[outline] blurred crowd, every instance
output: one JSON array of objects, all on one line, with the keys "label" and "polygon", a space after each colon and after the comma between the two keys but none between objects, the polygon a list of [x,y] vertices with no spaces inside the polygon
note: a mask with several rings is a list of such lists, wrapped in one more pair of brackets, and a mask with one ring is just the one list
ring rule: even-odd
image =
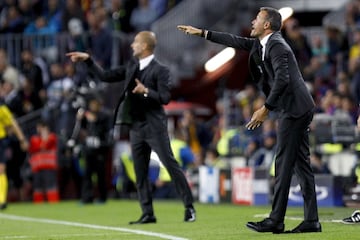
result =
[{"label": "blurred crowd", "polygon": [[[136,1],[130,0],[51,0],[47,1],[39,0],[2,0],[0,8],[0,33],[56,33],[65,31],[69,31],[69,28],[81,28],[85,30],[89,30],[94,20],[98,24],[102,24],[108,30],[113,30],[125,32],[125,33],[136,32],[149,29],[152,23],[162,16],[170,9],[181,1],[179,0],[140,0]],[[74,18],[79,21],[79,25],[73,23]]]},{"label": "blurred crowd", "polygon": [[[9,60],[7,49],[0,49],[0,69],[1,81],[0,96],[19,120],[38,112],[39,122],[57,136],[57,164],[52,169],[57,168],[58,180],[57,193],[61,199],[73,197],[82,198],[84,203],[94,202],[95,194],[102,203],[108,198],[103,187],[112,188],[119,194],[127,196],[134,192],[134,174],[132,170],[131,153],[126,134],[126,127],[112,129],[107,121],[94,123],[93,115],[101,114],[101,119],[107,118],[111,120],[111,115],[104,101],[103,87],[97,79],[87,74],[84,66],[59,61],[55,58],[47,59],[37,55],[35,49],[21,49],[21,67],[15,67]],[[35,0],[4,0],[0,8],[0,34],[21,33],[25,35],[38,34],[55,34],[65,32],[73,36],[67,45],[66,51],[88,51],[100,65],[107,69],[111,66],[112,42],[112,32],[117,31],[127,34],[150,29],[151,24],[180,2],[175,0],[107,0],[51,0],[47,1]],[[210,116],[203,117],[197,115],[195,110],[185,110],[180,117],[176,117],[174,127],[170,132],[174,154],[185,171],[204,165],[230,169],[233,157],[243,157],[246,166],[268,169],[271,175],[276,142],[276,113],[272,113],[259,129],[249,131],[243,127],[249,120],[253,111],[263,105],[265,97],[250,81],[243,90],[233,91],[224,98],[218,98],[216,105],[216,112]],[[308,87],[316,101],[317,112],[331,115],[346,114],[355,127],[360,99],[360,0],[352,0],[346,6],[346,28],[342,29],[335,25],[323,26],[323,32],[307,35],[297,19],[291,18],[285,21],[282,30],[285,38],[293,50]],[[16,140],[10,138],[7,152],[8,162],[7,170],[11,188],[23,191],[10,194],[10,198],[26,200],[27,191],[31,191],[34,173],[29,165],[28,154],[21,151]],[[150,174],[157,196],[165,197],[174,196],[168,175],[154,155]],[[322,154],[312,146],[311,160],[315,173],[331,173],[322,158]],[[89,163],[94,151],[98,157],[94,166]],[[31,130],[27,132],[29,138],[37,133]],[[99,185],[99,190],[92,190],[92,184]],[[100,125],[102,130],[94,128]],[[109,175],[111,179],[103,179]],[[80,108],[84,113],[79,114]]]}]

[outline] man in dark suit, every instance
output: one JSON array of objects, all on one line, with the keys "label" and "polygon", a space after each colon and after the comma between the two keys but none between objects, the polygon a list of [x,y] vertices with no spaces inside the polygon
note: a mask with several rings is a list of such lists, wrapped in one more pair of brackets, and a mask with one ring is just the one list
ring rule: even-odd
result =
[{"label": "man in dark suit", "polygon": [[304,198],[304,221],[290,232],[298,233],[303,232],[321,232],[321,226],[319,222],[314,179],[309,157],[309,124],[311,123],[315,104],[305,84],[298,67],[297,62],[292,51],[281,35],[280,31],[282,22],[281,16],[277,10],[269,7],[262,7],[252,23],[251,39],[230,34],[200,29],[189,26],[179,25],[178,29],[186,33],[203,37],[211,41],[235,48],[249,51],[249,66],[253,78],[266,95],[266,100],[264,106],[254,112],[250,121],[245,126],[249,129],[254,129],[260,126],[267,117],[270,111],[279,111],[278,143],[276,152],[275,169],[276,179],[272,209],[269,217],[259,222],[248,222],[246,226],[258,232],[267,232],[280,233],[284,231],[284,220],[287,206],[290,184],[293,173],[297,175],[300,182]]},{"label": "man in dark suit", "polygon": [[[144,31],[136,35],[132,44],[133,54],[135,58],[130,61],[124,66],[119,66],[117,69],[105,71],[97,65],[87,53],[79,52],[72,52],[67,54],[73,62],[84,61],[90,70],[103,81],[108,82],[113,82],[122,81],[124,84],[124,88],[120,94],[120,98],[115,113],[115,123],[119,123],[124,122],[124,116],[130,127],[130,140],[136,176],[136,183],[140,202],[142,210],[142,215],[139,220],[131,222],[129,224],[136,224],[155,223],[156,219],[154,213],[152,201],[152,194],[148,177],[148,173],[151,149],[156,152],[162,162],[167,169],[171,177],[175,184],[176,189],[183,201],[185,208],[185,212],[184,221],[189,222],[195,221],[195,210],[193,204],[193,197],[185,176],[179,165],[175,159],[171,150],[169,138],[167,130],[167,118],[164,111],[163,106],[169,102],[171,97],[170,92],[170,78],[168,68],[160,64],[154,57],[154,51],[156,44],[155,33]],[[118,114],[119,109],[125,110]],[[126,102],[125,106],[121,105]]]}]

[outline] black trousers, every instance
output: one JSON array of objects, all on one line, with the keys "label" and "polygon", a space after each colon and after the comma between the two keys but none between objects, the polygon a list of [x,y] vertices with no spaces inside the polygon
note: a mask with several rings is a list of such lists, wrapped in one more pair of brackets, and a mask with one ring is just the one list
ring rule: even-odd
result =
[{"label": "black trousers", "polygon": [[288,198],[291,180],[293,173],[296,175],[299,181],[304,200],[304,221],[318,221],[318,212],[315,187],[314,175],[310,165],[309,136],[309,126],[313,117],[313,111],[310,111],[299,118],[293,118],[285,115],[281,116],[279,123],[278,136],[278,142],[275,163],[275,179],[274,196],[272,206],[272,211],[269,218],[283,223],[288,202]]},{"label": "black trousers", "polygon": [[170,146],[170,142],[167,129],[155,129],[145,122],[134,122],[130,130],[130,140],[134,162],[134,166],[136,177],[136,182],[138,194],[143,215],[144,214],[154,214],[152,199],[152,191],[148,174],[151,150],[157,153],[160,160],[168,171],[175,186],[177,192],[182,199],[185,207],[190,207],[193,203],[193,197],[189,186],[183,171],[174,157]]},{"label": "black trousers", "polygon": [[84,203],[93,202],[95,193],[94,195],[95,190],[93,185],[92,176],[94,172],[97,176],[97,184],[99,196],[98,197],[100,202],[105,202],[107,199],[106,173],[106,168],[107,148],[100,148],[98,149],[85,149],[85,166],[82,184],[81,198]]}]

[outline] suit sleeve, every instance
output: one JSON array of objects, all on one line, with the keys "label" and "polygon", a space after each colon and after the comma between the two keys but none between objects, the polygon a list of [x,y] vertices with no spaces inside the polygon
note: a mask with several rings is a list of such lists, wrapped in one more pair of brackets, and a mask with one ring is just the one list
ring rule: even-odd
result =
[{"label": "suit sleeve", "polygon": [[265,105],[270,111],[277,107],[278,101],[282,95],[285,91],[289,83],[290,79],[289,72],[289,68],[288,51],[280,44],[275,44],[269,51],[271,62],[273,68],[274,74],[274,83],[269,94],[268,98],[266,100]]},{"label": "suit sleeve", "polygon": [[213,42],[221,44],[226,46],[244,50],[250,51],[255,41],[255,39],[237,36],[232,34],[221,32],[212,31],[208,31],[207,39]]},{"label": "suit sleeve", "polygon": [[171,99],[171,92],[170,94],[171,84],[170,73],[168,69],[167,68],[163,66],[159,66],[156,72],[154,73],[156,74],[155,78],[157,79],[156,84],[156,89],[147,88],[149,89],[148,97],[152,100],[155,101],[159,104],[165,105],[169,103]]},{"label": "suit sleeve", "polygon": [[102,81],[107,82],[118,82],[124,80],[126,75],[126,68],[123,66],[119,66],[118,68],[111,70],[105,70],[100,66],[94,62],[92,58],[90,58],[86,60],[85,63],[87,66],[89,71],[92,73]]}]

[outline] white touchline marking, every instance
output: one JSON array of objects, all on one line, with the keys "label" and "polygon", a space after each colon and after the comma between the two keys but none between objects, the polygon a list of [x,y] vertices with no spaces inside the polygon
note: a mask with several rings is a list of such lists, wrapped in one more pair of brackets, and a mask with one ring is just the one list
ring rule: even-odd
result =
[{"label": "white touchline marking", "polygon": [[31,238],[28,236],[2,236],[1,235],[2,239],[20,239]]},{"label": "white touchline marking", "polygon": [[[96,234],[97,233],[91,234],[78,234],[74,233],[76,234],[52,234],[47,236],[52,237],[60,237],[64,238],[69,237],[81,237],[96,236],[100,236],[109,235],[107,234],[100,234],[102,233]],[[5,236],[1,236],[0,234],[1,239],[21,239],[32,238],[35,236],[25,235],[21,235]],[[118,234],[125,235],[130,235],[127,233],[120,233]]]},{"label": "white touchline marking", "polygon": [[5,214],[0,213],[0,218],[13,220],[24,221],[35,222],[52,224],[63,225],[81,227],[95,229],[109,230],[116,231],[131,233],[137,234],[140,235],[152,236],[164,239],[173,240],[188,240],[188,239],[180,237],[165,234],[147,231],[130,229],[126,228],[116,227],[105,226],[90,224],[66,221],[47,219],[35,218]]}]

